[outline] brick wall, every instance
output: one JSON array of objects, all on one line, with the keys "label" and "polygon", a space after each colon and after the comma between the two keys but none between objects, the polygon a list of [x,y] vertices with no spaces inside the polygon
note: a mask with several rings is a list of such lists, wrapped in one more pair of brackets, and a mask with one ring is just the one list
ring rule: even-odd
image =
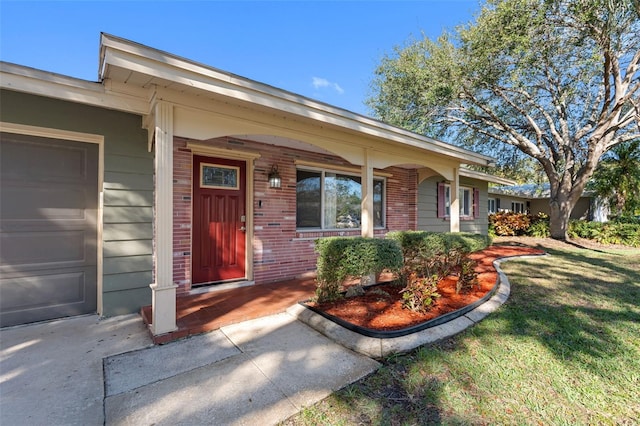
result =
[{"label": "brick wall", "polygon": [[173,275],[174,283],[178,285],[178,291],[190,290],[191,286],[191,224],[192,206],[191,202],[192,192],[192,157],[191,150],[186,148],[186,141],[175,138],[173,157],[173,212],[174,216],[173,227]]},{"label": "brick wall", "polygon": [[[253,198],[254,218],[253,265],[255,282],[259,284],[288,279],[315,270],[316,255],[314,251],[314,240],[320,237],[360,235],[360,230],[346,231],[300,232],[296,230],[296,159],[324,163],[328,169],[333,165],[349,166],[347,162],[338,157],[231,138],[222,138],[208,141],[213,147],[259,152],[261,156],[254,161],[254,191]],[[186,147],[186,139],[174,138],[174,282],[179,285],[178,291],[191,290],[191,224],[192,154]],[[386,179],[386,229],[375,229],[375,236],[382,237],[390,230],[417,229],[417,176],[415,171],[392,167],[383,171],[393,174]],[[283,183],[280,189],[268,188],[268,174],[272,165],[277,165]]]}]

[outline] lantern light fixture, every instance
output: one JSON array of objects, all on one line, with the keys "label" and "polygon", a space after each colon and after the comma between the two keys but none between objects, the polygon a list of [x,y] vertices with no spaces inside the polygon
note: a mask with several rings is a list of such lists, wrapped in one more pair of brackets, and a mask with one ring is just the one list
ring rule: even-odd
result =
[{"label": "lantern light fixture", "polygon": [[271,188],[281,188],[281,183],[282,181],[280,175],[279,175],[277,166],[273,165],[271,168],[271,170],[268,175],[268,180],[270,189]]}]

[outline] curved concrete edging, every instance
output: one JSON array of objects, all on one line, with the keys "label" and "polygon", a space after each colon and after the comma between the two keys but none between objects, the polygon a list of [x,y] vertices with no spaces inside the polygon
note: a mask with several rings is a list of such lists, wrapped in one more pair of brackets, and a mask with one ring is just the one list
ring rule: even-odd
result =
[{"label": "curved concrete edging", "polygon": [[499,308],[508,298],[510,294],[510,282],[500,267],[500,263],[517,258],[537,257],[542,255],[523,255],[503,258],[495,260],[493,264],[498,274],[499,287],[493,296],[480,306],[445,323],[404,336],[389,338],[382,338],[368,337],[347,329],[338,324],[299,304],[294,305],[287,309],[287,313],[313,328],[324,335],[347,348],[376,359],[383,358],[392,354],[407,352],[421,345],[432,343],[448,338],[474,325]]}]

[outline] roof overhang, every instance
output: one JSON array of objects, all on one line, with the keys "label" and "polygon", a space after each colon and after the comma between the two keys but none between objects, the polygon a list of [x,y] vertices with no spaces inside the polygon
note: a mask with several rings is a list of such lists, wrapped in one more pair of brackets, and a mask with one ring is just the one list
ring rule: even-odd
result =
[{"label": "roof overhang", "polygon": [[466,168],[461,168],[459,174],[461,176],[479,180],[497,184],[509,186],[516,185],[516,182],[512,180],[504,178],[481,172],[473,170]]},{"label": "roof overhang", "polygon": [[[180,106],[182,113],[176,117],[203,118],[213,110],[234,111],[237,118],[246,113],[262,120],[260,129],[265,129],[265,123],[278,120],[296,127],[299,135],[312,128],[316,138],[326,138],[333,147],[344,145],[344,150],[373,149],[380,159],[392,151],[397,157],[394,164],[413,164],[416,168],[424,167],[426,163],[461,164],[488,166],[493,164],[493,158],[387,124],[377,120],[239,76],[108,34],[101,34],[99,76],[100,82],[92,82],[0,61],[0,88],[133,113],[147,118],[153,115],[154,103],[164,97]],[[303,140],[295,137],[296,133],[257,133],[252,135],[277,135],[277,141],[300,140],[303,146],[314,148],[313,143],[305,145]],[[475,176],[469,176],[498,183],[502,182]],[[233,136],[245,133],[229,133]]]},{"label": "roof overhang", "polygon": [[493,158],[392,126],[377,120],[239,76],[127,40],[103,33],[101,37],[99,78],[113,91],[133,91],[147,97],[152,96],[149,91],[159,88],[165,91],[189,96],[201,102],[215,102],[295,120],[326,128],[421,150],[462,163],[486,166],[492,164]]},{"label": "roof overhang", "polygon": [[124,111],[136,114],[143,115],[149,113],[149,101],[138,94],[116,93],[110,92],[102,83],[83,80],[19,65],[0,61],[0,88],[10,90],[100,107]]}]

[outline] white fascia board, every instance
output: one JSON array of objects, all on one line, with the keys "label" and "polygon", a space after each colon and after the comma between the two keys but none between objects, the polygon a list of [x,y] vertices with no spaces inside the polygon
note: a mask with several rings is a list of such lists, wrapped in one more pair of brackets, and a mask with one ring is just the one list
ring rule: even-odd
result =
[{"label": "white fascia board", "polygon": [[377,120],[260,83],[208,66],[136,43],[102,33],[100,55],[100,78],[107,78],[107,66],[113,65],[150,75],[190,87],[294,114],[354,131],[453,157],[466,164],[489,165],[493,158],[383,123]]},{"label": "white fascia board", "polygon": [[470,178],[489,182],[509,186],[516,185],[515,181],[504,178],[481,172],[473,170],[466,168],[461,168],[459,172],[461,177],[462,176]]},{"label": "white fascia board", "polygon": [[74,78],[5,62],[0,62],[0,88],[41,96],[59,99],[83,104],[124,111],[143,115],[149,112],[149,102],[142,98],[123,94],[113,94],[106,90],[103,84]]}]

